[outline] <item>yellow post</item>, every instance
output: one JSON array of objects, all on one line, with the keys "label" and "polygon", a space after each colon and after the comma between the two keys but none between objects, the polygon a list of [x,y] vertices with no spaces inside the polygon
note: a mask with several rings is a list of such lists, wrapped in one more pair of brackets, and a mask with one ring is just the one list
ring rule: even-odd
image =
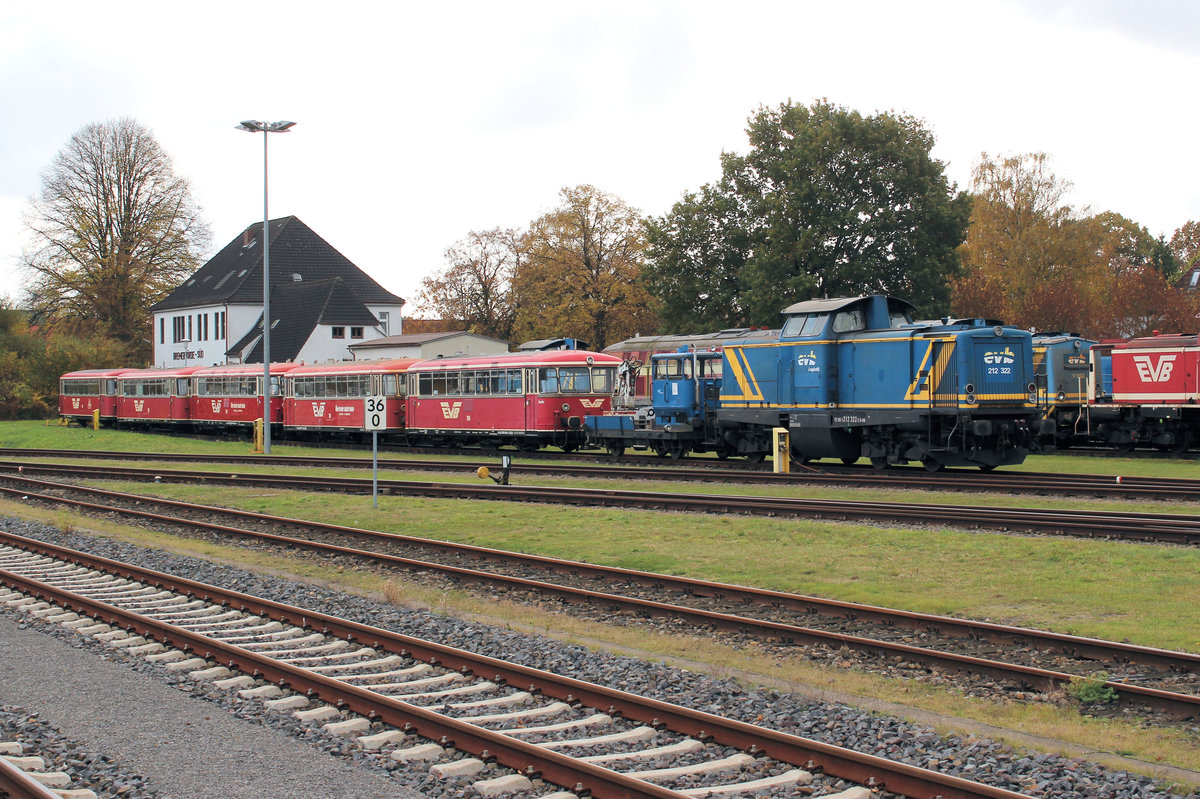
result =
[{"label": "yellow post", "polygon": [[100,409],[94,409],[92,413],[92,422],[93,430],[99,430],[100,424]]},{"label": "yellow post", "polygon": [[254,421],[254,446],[253,453],[261,455],[264,451],[264,423],[262,417]]},{"label": "yellow post", "polygon": [[790,473],[790,436],[788,428],[776,427],[773,431],[773,473]]}]

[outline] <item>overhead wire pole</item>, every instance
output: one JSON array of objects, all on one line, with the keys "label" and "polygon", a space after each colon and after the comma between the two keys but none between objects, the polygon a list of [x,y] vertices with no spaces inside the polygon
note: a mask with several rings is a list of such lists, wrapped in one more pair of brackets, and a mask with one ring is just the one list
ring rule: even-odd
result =
[{"label": "overhead wire pole", "polygon": [[270,287],[269,254],[268,166],[268,144],[269,132],[284,133],[297,123],[289,121],[263,122],[255,120],[245,120],[238,125],[237,129],[249,132],[262,132],[264,136],[264,192],[263,253],[263,349],[264,372],[262,392],[263,400],[263,454],[271,454],[270,386],[270,316],[269,293]]}]

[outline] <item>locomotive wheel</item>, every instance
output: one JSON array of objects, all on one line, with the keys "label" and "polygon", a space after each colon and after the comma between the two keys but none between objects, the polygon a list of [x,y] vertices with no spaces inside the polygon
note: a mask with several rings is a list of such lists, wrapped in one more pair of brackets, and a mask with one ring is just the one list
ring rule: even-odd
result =
[{"label": "locomotive wheel", "polygon": [[882,470],[886,469],[888,464],[886,457],[882,456],[872,457],[870,459],[872,467],[877,470]]},{"label": "locomotive wheel", "polygon": [[666,445],[654,445],[654,451],[656,456],[661,458],[666,457],[668,453]]},{"label": "locomotive wheel", "polygon": [[841,458],[841,462],[845,465],[848,466],[854,465],[859,459],[858,455],[854,457],[845,457]]},{"label": "locomotive wheel", "polygon": [[756,452],[750,453],[746,456],[748,461],[753,464],[760,464],[764,462],[766,457],[766,452]]},{"label": "locomotive wheel", "polygon": [[935,473],[940,471],[945,467],[942,463],[932,458],[926,458],[921,460],[927,472]]},{"label": "locomotive wheel", "polygon": [[683,460],[687,455],[687,450],[685,446],[681,444],[674,444],[669,451],[669,457],[673,460]]},{"label": "locomotive wheel", "polygon": [[990,472],[992,471],[997,467],[993,464],[979,464],[978,467],[982,472]]},{"label": "locomotive wheel", "polygon": [[608,443],[606,446],[606,450],[609,455],[614,458],[619,458],[623,456],[625,451],[625,447],[623,443],[619,442],[614,443]]}]

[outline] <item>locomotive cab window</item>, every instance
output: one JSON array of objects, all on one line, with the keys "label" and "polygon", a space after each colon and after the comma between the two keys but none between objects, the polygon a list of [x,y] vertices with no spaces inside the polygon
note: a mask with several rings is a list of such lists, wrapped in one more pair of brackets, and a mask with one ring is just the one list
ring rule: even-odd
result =
[{"label": "locomotive cab window", "polygon": [[832,327],[832,333],[852,332],[866,329],[866,325],[865,312],[860,308],[855,309],[842,310],[835,315]]},{"label": "locomotive cab window", "polygon": [[659,359],[654,362],[653,378],[660,380],[670,380],[689,379],[693,378],[692,360],[689,356],[685,358],[669,358]]},{"label": "locomotive cab window", "polygon": [[814,314],[794,315],[787,318],[780,337],[810,337],[820,335],[824,331],[829,315],[825,313],[812,313]]}]

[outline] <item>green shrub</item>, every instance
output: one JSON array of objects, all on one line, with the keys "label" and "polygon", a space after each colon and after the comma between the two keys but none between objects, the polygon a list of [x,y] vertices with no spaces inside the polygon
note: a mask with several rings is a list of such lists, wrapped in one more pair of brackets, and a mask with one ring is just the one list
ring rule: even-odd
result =
[{"label": "green shrub", "polygon": [[1118,697],[1117,691],[1105,684],[1110,676],[1105,672],[1099,672],[1091,676],[1076,676],[1072,677],[1066,689],[1067,694],[1078,701],[1087,705],[1113,703]]}]

